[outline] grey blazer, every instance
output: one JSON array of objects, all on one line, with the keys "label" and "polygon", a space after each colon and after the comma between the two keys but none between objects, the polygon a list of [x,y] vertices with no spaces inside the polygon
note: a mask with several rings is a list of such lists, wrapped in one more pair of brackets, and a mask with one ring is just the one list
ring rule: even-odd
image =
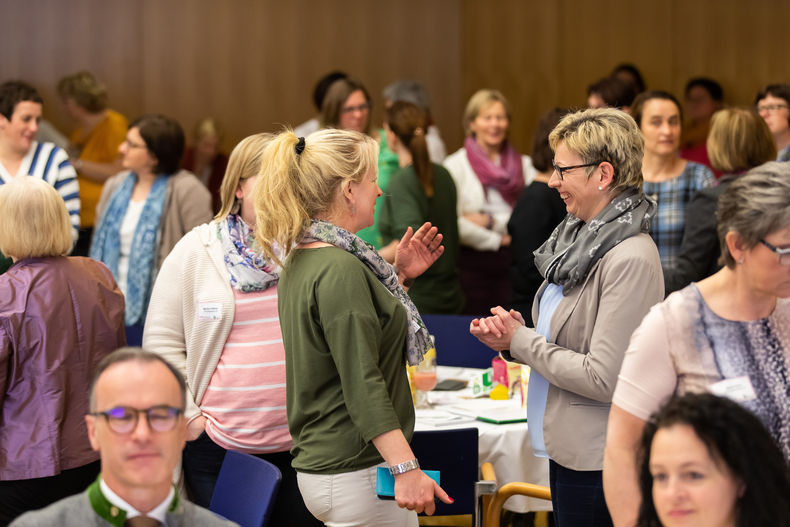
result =
[{"label": "grey blazer", "polygon": [[[43,509],[28,512],[20,516],[11,523],[11,527],[48,527],[52,526],[67,527],[113,527],[113,525],[95,513],[90,503],[87,491],[61,500]],[[213,513],[182,498],[176,511],[168,512],[166,516],[166,527],[240,527],[235,523],[222,519]]]},{"label": "grey blazer", "polygon": [[[576,470],[601,470],[609,410],[620,367],[632,333],[653,305],[663,300],[664,288],[662,269],[656,246],[648,234],[640,234],[625,240],[606,253],[592,268],[584,281],[561,300],[550,321],[552,344],[529,327],[519,328],[514,335],[509,352],[503,352],[504,357],[531,366],[549,381],[543,430],[546,448],[550,458],[564,467]],[[544,280],[533,302],[533,320],[538,320],[540,299],[547,285]]]}]

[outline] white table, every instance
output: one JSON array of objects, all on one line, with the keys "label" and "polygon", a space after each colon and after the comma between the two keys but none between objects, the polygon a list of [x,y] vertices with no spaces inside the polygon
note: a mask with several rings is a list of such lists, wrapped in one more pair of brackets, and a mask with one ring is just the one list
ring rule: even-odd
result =
[{"label": "white table", "polygon": [[[528,482],[548,486],[549,482],[548,460],[534,456],[526,422],[509,424],[492,424],[476,420],[470,416],[486,412],[507,412],[522,416],[520,395],[516,394],[510,401],[494,401],[487,397],[471,399],[471,389],[467,389],[451,392],[430,392],[433,409],[416,409],[416,430],[428,430],[475,427],[479,430],[479,463],[491,462],[494,467],[499,485],[514,481]],[[519,496],[515,496],[506,501],[505,508],[514,512],[547,511],[552,509],[549,501]],[[467,380],[473,373],[482,370],[442,366],[437,366],[437,377],[439,381],[450,378]],[[457,415],[466,412],[467,416]]]}]

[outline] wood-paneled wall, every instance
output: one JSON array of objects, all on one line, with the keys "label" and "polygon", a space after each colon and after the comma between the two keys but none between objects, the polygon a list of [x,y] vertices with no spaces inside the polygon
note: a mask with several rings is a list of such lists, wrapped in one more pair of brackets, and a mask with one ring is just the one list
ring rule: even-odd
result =
[{"label": "wood-paneled wall", "polygon": [[739,105],[752,104],[754,95],[764,84],[790,81],[790,47],[786,43],[787,21],[790,17],[790,2],[783,0],[658,0],[641,1],[621,0],[500,0],[488,2],[470,0],[463,3],[463,100],[480,87],[498,87],[512,102],[514,118],[512,140],[521,150],[529,150],[534,126],[542,113],[555,106],[580,107],[586,105],[586,86],[608,74],[618,63],[627,62],[639,65],[649,89],[665,89],[681,98],[686,81],[695,76],[709,76],[722,83],[727,104]]},{"label": "wood-paneled wall", "polygon": [[363,80],[374,98],[373,122],[382,122],[381,89],[397,78],[417,78],[425,83],[432,95],[434,115],[451,152],[462,143],[461,116],[467,98],[479,87],[498,87],[512,102],[514,117],[511,136],[517,148],[528,152],[534,126],[541,113],[554,106],[583,106],[587,85],[608,73],[617,62],[633,62],[642,69],[649,87],[667,89],[681,96],[684,82],[693,75],[708,75],[722,82],[729,104],[750,104],[757,89],[768,82],[790,81],[790,49],[784,39],[790,4],[787,0],[594,0],[401,0],[393,2],[371,0],[5,0],[0,3],[0,79],[23,78],[36,85],[45,97],[45,115],[65,132],[72,128],[58,104],[54,86],[60,77],[87,68],[108,85],[112,105],[131,118],[148,111],[166,113],[180,120],[188,132],[200,117],[217,116],[227,128],[226,150],[249,133],[274,130],[278,124],[297,124],[313,115],[311,92],[316,79],[331,69],[343,69]]}]

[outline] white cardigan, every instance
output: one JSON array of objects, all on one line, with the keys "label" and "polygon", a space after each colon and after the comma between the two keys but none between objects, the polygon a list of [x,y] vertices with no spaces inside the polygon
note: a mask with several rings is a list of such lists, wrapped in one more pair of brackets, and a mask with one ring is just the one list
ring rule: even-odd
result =
[{"label": "white cardigan", "polygon": [[189,422],[202,414],[198,405],[216,368],[226,341],[231,330],[235,314],[235,301],[220,242],[217,236],[217,224],[213,221],[196,227],[180,240],[163,262],[153,288],[143,335],[143,348],[159,354],[178,369],[185,377],[187,385],[187,404],[185,415]]},{"label": "white cardigan", "polygon": [[[495,251],[499,249],[502,235],[507,233],[507,224],[513,209],[502,198],[496,190],[489,189],[489,195],[502,205],[491,210],[482,184],[468,161],[465,149],[463,147],[446,158],[443,164],[451,174],[455,183],[458,198],[457,207],[459,234],[461,244],[480,251]],[[491,212],[494,222],[492,230],[487,229],[472,222],[464,217],[466,213]],[[530,184],[537,174],[529,156],[522,155],[522,163],[525,186]]]}]

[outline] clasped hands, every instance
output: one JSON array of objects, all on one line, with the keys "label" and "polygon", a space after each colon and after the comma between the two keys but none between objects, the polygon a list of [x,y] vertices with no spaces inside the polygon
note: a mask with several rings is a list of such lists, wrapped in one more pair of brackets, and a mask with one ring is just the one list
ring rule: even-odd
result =
[{"label": "clasped hands", "polygon": [[500,306],[491,308],[492,316],[471,320],[469,329],[470,333],[476,337],[485,345],[496,351],[509,350],[514,333],[517,329],[525,325],[524,319],[520,312],[513,310],[508,311]]}]

